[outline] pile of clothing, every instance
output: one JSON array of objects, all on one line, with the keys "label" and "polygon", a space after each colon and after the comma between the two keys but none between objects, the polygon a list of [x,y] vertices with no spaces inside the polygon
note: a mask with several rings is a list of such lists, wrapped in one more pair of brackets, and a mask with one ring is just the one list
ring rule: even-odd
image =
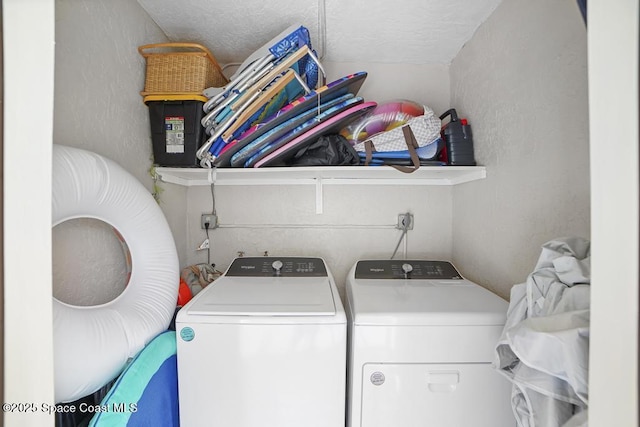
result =
[{"label": "pile of clothing", "polygon": [[513,287],[504,331],[496,348],[495,367],[513,383],[512,406],[519,427],[575,427],[587,425],[588,392],[588,366],[590,310],[590,241],[580,238],[565,238],[551,241],[543,245],[541,254],[534,270],[528,277],[526,282]]}]

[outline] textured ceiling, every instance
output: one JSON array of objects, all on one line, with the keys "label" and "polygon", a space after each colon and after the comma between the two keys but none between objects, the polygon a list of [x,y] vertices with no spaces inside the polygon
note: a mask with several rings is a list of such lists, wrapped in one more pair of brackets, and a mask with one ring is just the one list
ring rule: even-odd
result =
[{"label": "textured ceiling", "polygon": [[[468,40],[502,0],[270,0],[137,0],[172,41],[193,41],[202,43],[212,51],[220,63],[241,62],[253,52],[291,25],[300,24],[308,28],[311,34],[313,46],[325,60],[340,62],[371,62],[427,64],[449,64]],[[326,27],[326,47],[318,29]]]}]

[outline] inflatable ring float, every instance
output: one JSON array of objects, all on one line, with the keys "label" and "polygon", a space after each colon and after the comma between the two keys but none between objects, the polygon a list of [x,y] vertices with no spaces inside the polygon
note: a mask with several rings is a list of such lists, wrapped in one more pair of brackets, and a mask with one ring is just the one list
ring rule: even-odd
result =
[{"label": "inflatable ring float", "polygon": [[53,299],[55,403],[73,401],[96,391],[118,375],[124,368],[128,360],[133,357],[153,338],[168,327],[176,307],[179,279],[179,263],[174,241],[165,217],[154,199],[140,182],[114,162],[92,152],[53,144],[52,226],[77,218],[91,218],[100,220],[110,225],[122,236],[129,249],[131,257],[131,274],[125,290],[112,301],[97,306],[75,306]]},{"label": "inflatable ring float", "polygon": [[339,132],[343,136],[353,145],[360,143],[380,133],[389,131],[402,126],[409,122],[413,118],[425,114],[425,107],[413,101],[407,100],[399,100],[395,101],[391,101],[380,104],[372,111],[361,119],[353,122]]}]

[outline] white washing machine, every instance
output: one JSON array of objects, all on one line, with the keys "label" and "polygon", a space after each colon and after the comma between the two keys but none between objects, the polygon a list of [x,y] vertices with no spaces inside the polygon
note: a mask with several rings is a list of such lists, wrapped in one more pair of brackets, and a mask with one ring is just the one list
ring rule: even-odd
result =
[{"label": "white washing machine", "polygon": [[511,387],[508,381],[492,368],[493,352],[505,323],[508,303],[493,293],[463,278],[450,263],[438,261],[363,260],[356,263],[347,277],[346,290],[348,302],[347,312],[349,320],[348,427],[514,427],[515,423],[510,404]]},{"label": "white washing machine", "polygon": [[235,259],[224,275],[203,290],[179,311],[176,319],[180,420],[181,425],[188,427],[344,427],[346,387],[346,315],[332,275],[322,259],[295,257],[246,257]]}]

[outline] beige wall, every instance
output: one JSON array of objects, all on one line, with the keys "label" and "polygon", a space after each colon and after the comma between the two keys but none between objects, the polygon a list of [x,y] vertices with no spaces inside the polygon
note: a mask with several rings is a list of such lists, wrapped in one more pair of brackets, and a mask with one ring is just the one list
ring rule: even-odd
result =
[{"label": "beige wall", "polygon": [[507,298],[512,284],[523,283],[534,266],[543,243],[553,238],[574,235],[590,238],[589,152],[587,82],[587,33],[575,0],[504,0],[461,51],[451,65],[451,103],[461,115],[469,119],[474,133],[476,161],[487,167],[487,179],[454,188],[453,252],[455,261],[466,275]]}]

